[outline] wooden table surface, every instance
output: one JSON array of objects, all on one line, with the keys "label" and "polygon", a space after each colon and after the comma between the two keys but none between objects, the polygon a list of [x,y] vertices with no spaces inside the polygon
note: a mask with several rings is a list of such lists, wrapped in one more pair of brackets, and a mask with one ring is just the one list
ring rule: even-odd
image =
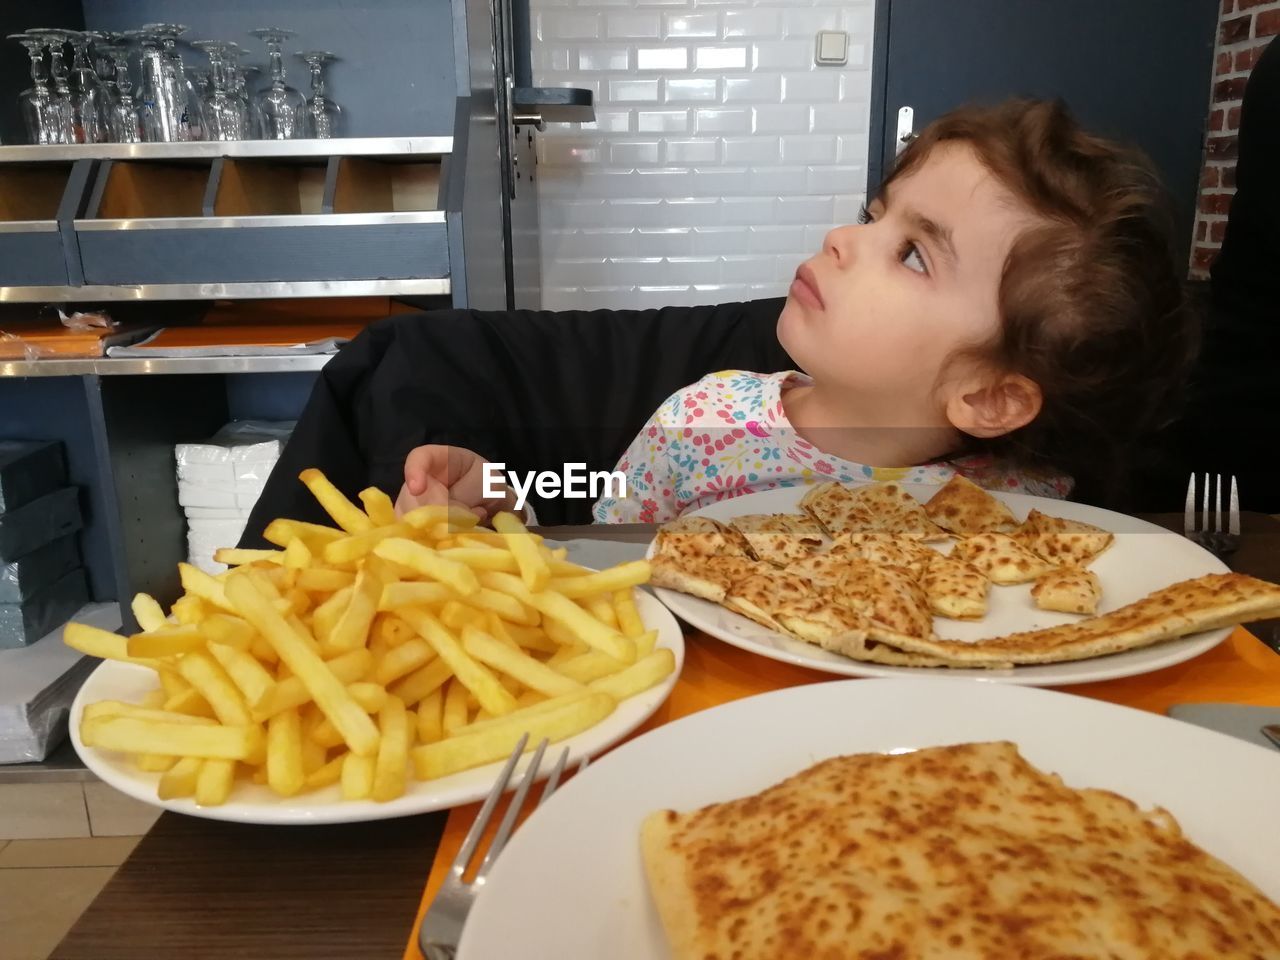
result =
[{"label": "wooden table surface", "polygon": [[[444,813],[357,824],[298,827],[243,825],[164,813],[51,955],[51,960],[191,960],[382,960],[401,957],[443,827]],[[1229,560],[1231,568],[1280,583],[1280,521],[1260,513],[1242,516],[1242,545]],[[578,537],[646,542],[652,537],[652,526],[629,525],[608,527],[563,527],[541,531],[560,540]],[[1280,620],[1249,628],[1280,651]],[[1180,532],[1180,514],[1145,518]]]}]

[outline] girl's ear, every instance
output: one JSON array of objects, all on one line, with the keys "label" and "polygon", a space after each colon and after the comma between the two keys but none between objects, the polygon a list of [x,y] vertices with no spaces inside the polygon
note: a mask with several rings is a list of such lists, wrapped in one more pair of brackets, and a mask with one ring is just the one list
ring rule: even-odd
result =
[{"label": "girl's ear", "polygon": [[994,438],[1011,432],[1031,422],[1040,412],[1044,398],[1037,383],[1019,374],[1005,374],[995,381],[967,384],[954,391],[947,402],[946,413],[949,421],[956,429],[973,436],[983,438]]}]

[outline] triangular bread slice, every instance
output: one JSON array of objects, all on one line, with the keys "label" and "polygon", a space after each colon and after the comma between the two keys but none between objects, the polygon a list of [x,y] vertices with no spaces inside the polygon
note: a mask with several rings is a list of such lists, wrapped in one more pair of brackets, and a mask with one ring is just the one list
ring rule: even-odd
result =
[{"label": "triangular bread slice", "polygon": [[650,560],[651,574],[650,582],[653,586],[671,589],[717,603],[723,603],[727,592],[733,582],[754,574],[768,566],[741,556],[720,556],[681,558],[667,554],[659,553]]},{"label": "triangular bread slice", "polygon": [[906,570],[900,567],[878,566],[864,561],[863,576],[846,580],[840,600],[871,621],[907,635],[923,637],[933,636],[933,618],[925,591]]},{"label": "triangular bread slice", "polygon": [[678,560],[716,556],[732,556],[749,557],[749,550],[747,542],[740,532],[711,518],[700,516],[684,516],[663,525],[658,532],[655,554],[668,556]]},{"label": "triangular bread slice", "polygon": [[814,487],[802,498],[800,506],[820,523],[833,538],[841,535],[875,531],[897,534],[919,540],[945,540],[946,534],[929,519],[922,505],[903,488],[893,483],[874,483],[852,488],[835,483],[823,483]]},{"label": "triangular bread slice", "polygon": [[775,614],[787,605],[811,595],[814,589],[809,581],[766,564],[760,564],[765,568],[732,583],[728,589],[722,602],[725,607],[773,630],[785,632]]},{"label": "triangular bread slice", "polygon": [[900,534],[875,531],[843,535],[837,539],[828,552],[833,555],[843,555],[863,559],[878,565],[897,566],[906,569],[918,580],[922,576],[930,561],[931,556],[938,555],[935,551],[921,544],[919,540]]},{"label": "triangular bread slice", "polygon": [[1029,582],[1047,573],[1054,568],[1054,564],[1033,553],[1010,535],[999,533],[982,533],[960,540],[949,555],[955,559],[969,563],[994,583],[1006,585]]},{"label": "triangular bread slice", "polygon": [[932,555],[921,582],[933,614],[953,619],[964,620],[980,619],[986,614],[989,580],[972,565],[962,560],[930,551]]},{"label": "triangular bread slice", "polygon": [[1101,597],[1101,582],[1094,572],[1076,567],[1055,569],[1039,578],[1031,588],[1031,595],[1037,607],[1045,610],[1092,615],[1096,613]]},{"label": "triangular bread slice", "polygon": [[957,473],[945,484],[923,506],[929,518],[941,528],[959,537],[985,532],[1009,532],[1017,526],[1017,521],[1008,507],[985,490]]},{"label": "triangular bread slice", "polygon": [[1280,585],[1236,573],[1209,575],[1171,585],[1133,603],[1109,613],[1070,624],[972,642],[945,640],[935,637],[921,638],[877,628],[873,621],[869,633],[870,639],[884,641],[902,650],[962,661],[972,665],[1003,661],[1021,664],[1051,663],[1078,660],[1145,647],[1160,642],[1221,627],[1280,617]]},{"label": "triangular bread slice", "polygon": [[758,559],[782,566],[812,554],[824,544],[825,538],[822,529],[813,518],[805,514],[752,514],[734,517],[729,524],[744,537],[750,549]]},{"label": "triangular bread slice", "polygon": [[1096,526],[1080,521],[1047,515],[1033,508],[1023,523],[1013,534],[1014,538],[1030,551],[1050,562],[1060,565],[1084,567],[1114,542],[1114,534]]}]

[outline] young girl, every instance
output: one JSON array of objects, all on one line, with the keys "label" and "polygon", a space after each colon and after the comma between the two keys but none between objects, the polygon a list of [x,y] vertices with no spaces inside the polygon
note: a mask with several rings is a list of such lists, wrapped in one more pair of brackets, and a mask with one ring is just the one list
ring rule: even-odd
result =
[{"label": "young girl", "polygon": [[[833,229],[819,252],[798,268],[778,323],[778,339],[801,371],[763,375],[740,371],[717,372],[675,393],[649,418],[617,466],[627,477],[627,497],[600,499],[593,510],[597,522],[663,522],[714,500],[785,486],[833,479],[943,482],[958,471],[982,486],[1059,497],[1071,492],[1074,477],[1103,477],[1136,438],[1160,425],[1180,391],[1197,342],[1164,223],[1161,192],[1147,162],[1133,152],[1082,131],[1059,103],[1014,101],[993,108],[961,108],[935,121],[906,149],[857,224]],[[480,469],[474,464],[443,465],[467,451],[422,447],[410,454],[401,504],[413,505],[436,475],[451,499],[485,510],[469,490]]]}]

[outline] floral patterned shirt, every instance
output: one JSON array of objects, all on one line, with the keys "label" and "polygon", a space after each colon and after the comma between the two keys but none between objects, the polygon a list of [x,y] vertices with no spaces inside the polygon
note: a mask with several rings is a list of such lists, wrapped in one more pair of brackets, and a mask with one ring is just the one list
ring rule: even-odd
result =
[{"label": "floral patterned shirt", "polygon": [[641,430],[615,468],[626,476],[626,498],[603,497],[594,504],[595,522],[664,522],[709,503],[759,491],[832,480],[847,483],[886,481],[941,484],[959,472],[979,486],[1062,499],[1071,491],[1071,480],[1065,476],[1041,475],[1014,470],[987,455],[973,455],[911,467],[871,467],[828,455],[798,435],[785,414],[782,397],[784,390],[811,382],[806,375],[793,371],[771,374],[721,370],[669,396]]}]

